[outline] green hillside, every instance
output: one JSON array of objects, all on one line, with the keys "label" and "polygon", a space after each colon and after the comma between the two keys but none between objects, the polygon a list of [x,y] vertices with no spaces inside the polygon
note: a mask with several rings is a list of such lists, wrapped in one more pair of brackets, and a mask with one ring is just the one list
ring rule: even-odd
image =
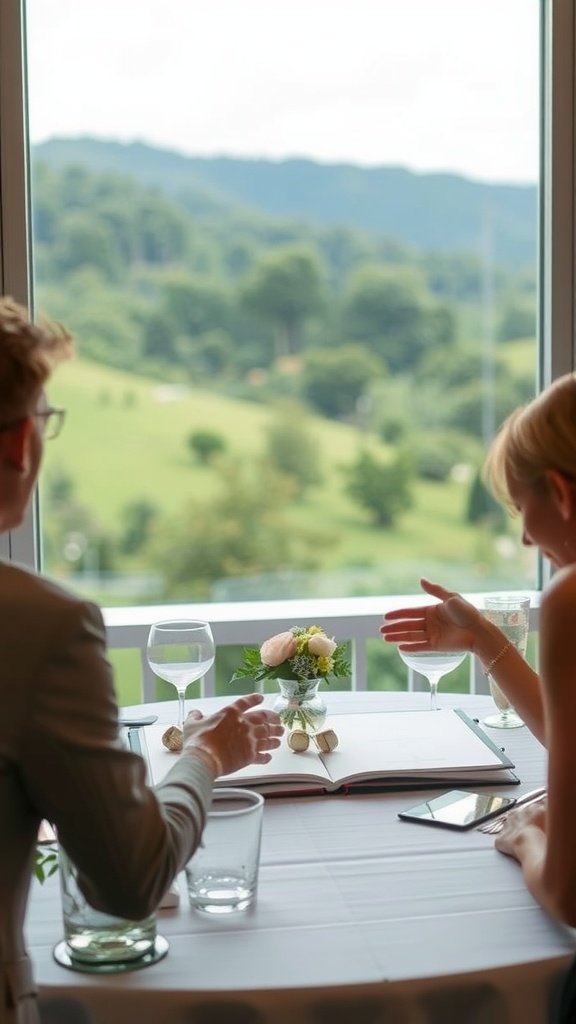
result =
[{"label": "green hillside", "polygon": [[[46,447],[45,473],[64,472],[74,480],[75,494],[110,531],[117,531],[126,504],[145,498],[167,516],[179,512],[189,499],[208,500],[218,485],[213,469],[196,464],[187,448],[186,439],[191,430],[210,427],[223,435],[231,458],[251,460],[262,451],[264,427],[273,413],[270,408],[196,389],[171,392],[149,380],[77,359],[59,369],[51,386],[50,399],[68,409],[68,418],[62,437]],[[426,567],[416,554],[426,536],[431,567],[444,565],[444,578],[455,586],[463,567],[478,562],[479,588],[484,586],[487,569],[478,530],[464,523],[469,484],[460,482],[430,483],[418,480],[414,486],[414,507],[401,517],[393,531],[373,527],[364,513],[343,491],[342,465],[352,460],[366,440],[354,427],[310,415],[309,426],[320,449],[324,473],[324,487],[313,489],[300,504],[294,504],[288,511],[294,523],[323,533],[332,540],[324,556],[324,567],[331,571],[362,567],[379,567],[391,593],[399,571],[412,590],[419,575]],[[379,441],[371,440],[374,451],[383,451]]]},{"label": "green hillside", "polygon": [[[122,508],[136,493],[157,503],[167,512],[177,511],[187,496],[209,495],[214,487],[214,472],[195,463],[187,450],[186,439],[191,431],[209,427],[225,435],[228,453],[239,458],[249,458],[261,450],[263,426],[271,419],[270,407],[223,396],[213,391],[162,384],[86,361],[76,360],[60,368],[51,388],[52,399],[68,409],[67,429],[56,445],[47,447],[46,467],[63,467],[78,479],[78,492],[82,500],[97,508],[107,526],[113,526]],[[355,456],[358,440],[357,432],[349,427],[311,415],[310,422],[327,465],[345,461]],[[333,501],[336,484],[328,479],[327,502]]]}]

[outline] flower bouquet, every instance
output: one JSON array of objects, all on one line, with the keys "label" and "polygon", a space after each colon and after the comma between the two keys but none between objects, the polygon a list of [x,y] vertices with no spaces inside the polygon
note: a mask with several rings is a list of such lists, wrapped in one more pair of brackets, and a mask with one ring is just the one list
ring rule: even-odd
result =
[{"label": "flower bouquet", "polygon": [[331,677],[350,677],[351,668],[347,658],[347,644],[338,645],[333,638],[329,638],[321,627],[313,625],[307,627],[293,626],[290,630],[274,635],[263,643],[259,649],[249,648],[244,650],[244,662],[232,676],[231,682],[248,678],[256,682],[271,678],[277,679],[282,693],[274,707],[286,727],[291,729],[298,725],[304,730],[316,731],[322,727],[327,711],[325,703],[317,694],[318,685],[324,678],[328,683]]}]

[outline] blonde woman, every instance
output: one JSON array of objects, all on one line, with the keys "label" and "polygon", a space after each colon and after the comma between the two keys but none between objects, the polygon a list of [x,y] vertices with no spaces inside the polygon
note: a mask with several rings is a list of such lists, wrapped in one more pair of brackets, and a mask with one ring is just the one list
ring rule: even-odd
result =
[{"label": "blonde woman", "polygon": [[540,608],[539,676],[535,673],[495,625],[459,595],[425,579],[420,582],[426,593],[439,600],[436,604],[395,610],[384,616],[383,637],[407,650],[468,650],[478,657],[535,735],[548,749],[548,803],[511,812],[505,827],[495,840],[497,849],[519,861],[529,891],[551,915],[572,926],[576,926],[576,600],[576,374],[560,377],[532,402],[516,410],[504,423],[492,444],[485,465],[485,478],[495,496],[522,520],[524,545],[537,546],[556,572],[543,593]]}]

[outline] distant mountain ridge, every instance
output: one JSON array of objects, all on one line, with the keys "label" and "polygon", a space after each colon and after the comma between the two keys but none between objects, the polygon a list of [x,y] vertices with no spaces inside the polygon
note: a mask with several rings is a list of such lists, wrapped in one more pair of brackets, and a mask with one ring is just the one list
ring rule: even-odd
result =
[{"label": "distant mountain ridge", "polygon": [[270,160],[229,157],[190,157],[142,143],[124,143],[87,138],[59,138],[33,146],[32,157],[56,168],[74,164],[86,166],[92,171],[112,171],[135,178],[139,183],[156,186],[168,195],[197,210],[199,201],[221,208],[242,207],[278,218],[302,219],[320,225],[340,226],[388,235],[416,248],[449,252],[490,252],[496,263],[534,266],[537,252],[537,216],[538,194],[536,185],[507,185],[482,183],[453,174],[418,174],[401,167],[363,167],[350,164],[321,164],[309,159]]}]

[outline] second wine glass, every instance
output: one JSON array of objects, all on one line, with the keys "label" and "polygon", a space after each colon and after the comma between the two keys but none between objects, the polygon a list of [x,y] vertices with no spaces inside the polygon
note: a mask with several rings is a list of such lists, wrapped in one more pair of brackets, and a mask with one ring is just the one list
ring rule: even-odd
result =
[{"label": "second wine glass", "polygon": [[439,652],[435,651],[409,652],[398,649],[400,657],[408,667],[422,675],[429,681],[431,697],[431,710],[437,710],[437,690],[440,679],[445,675],[457,668],[465,658],[468,652]]},{"label": "second wine glass", "polygon": [[178,693],[178,725],[182,730],[185,716],[185,696],[187,687],[193,682],[202,678],[215,661],[215,646],[210,624],[202,620],[182,620],[161,621],[152,625],[150,629],[147,644],[147,658],[152,671],[160,678],[174,685]]}]

